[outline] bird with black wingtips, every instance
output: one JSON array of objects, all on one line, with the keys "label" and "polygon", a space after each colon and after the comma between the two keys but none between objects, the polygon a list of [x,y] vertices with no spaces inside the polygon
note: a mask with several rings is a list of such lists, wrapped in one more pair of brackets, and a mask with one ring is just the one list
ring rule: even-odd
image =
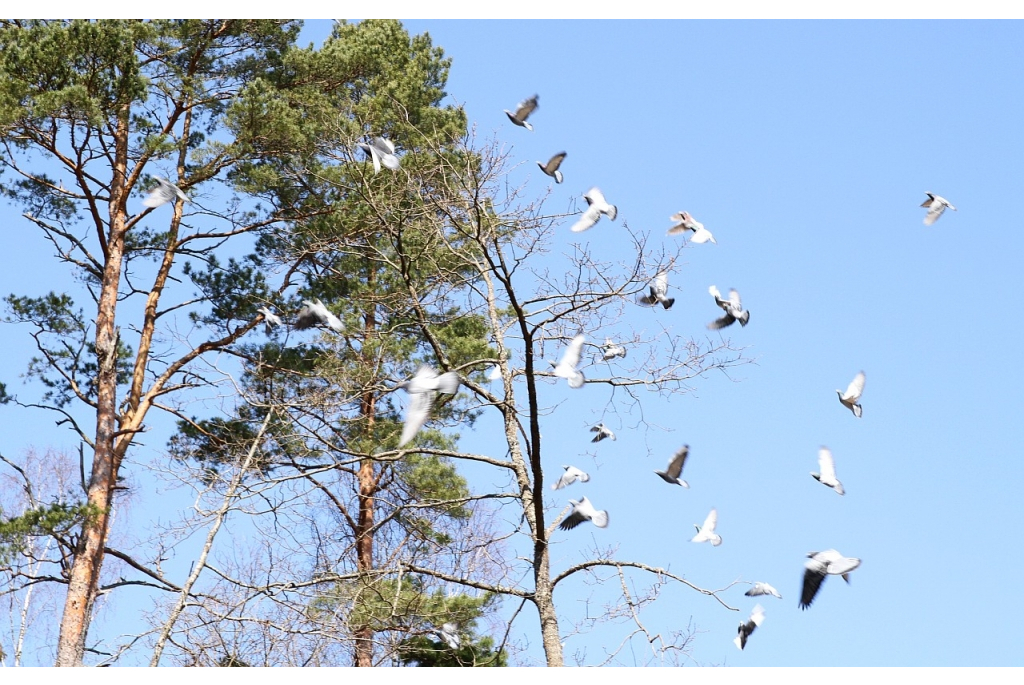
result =
[{"label": "bird with black wingtips", "polygon": [[590,428],[590,432],[596,432],[597,434],[590,442],[596,443],[608,438],[615,442],[616,437],[613,431],[606,427],[603,423],[600,423]]},{"label": "bird with black wingtips", "polygon": [[301,330],[313,327],[317,325],[322,325],[337,333],[343,333],[343,325],[339,318],[327,309],[325,305],[316,297],[312,300],[303,300],[303,306],[298,313],[294,327]]},{"label": "bird with black wingtips", "polygon": [[715,532],[718,518],[717,510],[713,508],[706,518],[702,526],[694,526],[698,532],[691,540],[691,542],[699,543],[704,542],[711,542],[712,546],[716,547],[722,544],[722,538]]},{"label": "bird with black wingtips", "polygon": [[379,136],[372,138],[369,144],[363,143],[359,143],[359,147],[369,154],[374,165],[375,173],[379,173],[382,164],[389,169],[396,170],[400,168],[400,160],[395,154],[395,146],[391,141]]},{"label": "bird with black wingtips", "polygon": [[552,485],[552,489],[556,490],[564,488],[578,481],[583,482],[587,482],[591,479],[587,473],[576,467],[569,465],[564,465],[563,468],[565,470],[560,479]]},{"label": "bird with black wingtips", "polygon": [[597,187],[593,187],[583,195],[588,204],[588,207],[578,220],[570,229],[574,232],[580,232],[588,230],[595,225],[603,214],[608,216],[610,220],[614,221],[617,216],[617,207],[608,203],[604,196]]},{"label": "bird with black wingtips", "polygon": [[765,613],[762,606],[759,604],[753,608],[750,618],[746,621],[739,624],[737,637],[733,639],[738,649],[743,650],[749,637],[764,621]]},{"label": "bird with black wingtips", "polygon": [[718,330],[728,326],[737,321],[743,326],[747,325],[750,315],[749,311],[743,309],[738,291],[731,289],[728,299],[724,299],[715,285],[709,286],[709,293],[713,295],[717,305],[725,311],[724,316],[708,324],[707,327],[712,330]]},{"label": "bird with black wingtips", "polygon": [[947,200],[943,197],[926,192],[928,199],[919,206],[929,208],[924,220],[924,225],[932,225],[941,217],[946,208],[952,209],[953,211],[957,211],[955,207]]},{"label": "bird with black wingtips", "polygon": [[676,235],[685,233],[690,230],[693,234],[688,241],[698,244],[709,242],[718,244],[711,232],[706,229],[703,224],[695,220],[687,211],[681,211],[671,216],[669,220],[678,222],[668,230],[666,235]]},{"label": "bird with black wingtips", "polygon": [[686,481],[679,478],[684,467],[688,454],[689,449],[688,445],[685,445],[674,454],[664,472],[658,470],[654,472],[665,481],[672,484],[676,484],[688,489],[690,488]]},{"label": "bird with black wingtips", "polygon": [[596,526],[600,528],[607,527],[609,520],[607,511],[601,510],[596,510],[585,496],[580,501],[568,500],[574,507],[568,516],[559,524],[559,528],[563,530],[570,530],[576,527],[585,521],[590,521]]},{"label": "bird with black wingtips", "polygon": [[745,596],[754,597],[754,596],[769,595],[782,599],[781,595],[774,587],[767,583],[758,581],[754,583],[752,588],[745,592]]},{"label": "bird with black wingtips", "polygon": [[605,361],[609,361],[618,357],[623,358],[627,357],[627,350],[623,345],[615,343],[611,338],[606,338],[605,343],[601,346],[602,352],[602,359]]},{"label": "bird with black wingtips", "polygon": [[552,156],[546,164],[537,161],[538,165],[545,174],[552,177],[559,184],[563,182],[563,175],[559,168],[567,153],[563,151]]},{"label": "bird with black wingtips", "polygon": [[818,459],[819,465],[819,473],[812,472],[811,475],[822,484],[831,488],[840,495],[844,495],[845,491],[841,482],[837,479],[834,459],[830,450],[826,447],[822,446],[819,451]]},{"label": "bird with black wingtips", "polygon": [[578,389],[584,385],[585,381],[584,375],[579,371],[576,368],[580,361],[582,346],[585,341],[585,336],[581,334],[575,336],[565,350],[561,359],[557,364],[553,362],[549,362],[554,369],[554,375],[558,377],[566,379],[570,388]]},{"label": "bird with black wingtips", "polygon": [[660,270],[656,275],[649,285],[649,295],[642,295],[638,300],[641,304],[652,306],[660,303],[666,311],[671,308],[676,299],[667,297],[668,285],[668,272],[665,270]]},{"label": "bird with black wingtips", "polygon": [[806,555],[809,559],[805,564],[801,598],[799,603],[800,609],[806,609],[811,605],[827,575],[840,575],[849,584],[849,573],[860,566],[861,560],[857,558],[846,558],[833,548],[822,552],[813,552]]},{"label": "bird with black wingtips", "polygon": [[523,127],[533,132],[533,126],[526,121],[530,115],[538,106],[538,95],[532,97],[523,101],[518,104],[514,113],[508,110],[504,110],[508,117],[515,125]]},{"label": "bird with black wingtips", "polygon": [[458,390],[461,381],[457,373],[453,371],[439,375],[430,365],[422,364],[412,378],[397,385],[395,389],[405,389],[410,398],[402,433],[398,447],[402,447],[410,441],[429,418],[430,411],[437,393],[450,394],[455,394]]},{"label": "bird with black wingtips", "polygon": [[837,389],[836,391],[839,397],[840,402],[846,407],[851,410],[855,417],[861,418],[862,414],[862,407],[859,403],[860,398],[864,390],[866,378],[865,373],[862,371],[857,374],[844,393]]},{"label": "bird with black wingtips", "polygon": [[269,336],[271,334],[273,326],[279,326],[283,325],[282,319],[278,316],[272,313],[269,308],[264,306],[257,309],[264,316],[265,330],[265,334]]},{"label": "bird with black wingtips", "polygon": [[155,208],[179,198],[187,203],[191,201],[176,185],[171,183],[166,179],[160,177],[156,177],[157,186],[151,189],[146,197],[142,202],[144,206],[151,208]]}]

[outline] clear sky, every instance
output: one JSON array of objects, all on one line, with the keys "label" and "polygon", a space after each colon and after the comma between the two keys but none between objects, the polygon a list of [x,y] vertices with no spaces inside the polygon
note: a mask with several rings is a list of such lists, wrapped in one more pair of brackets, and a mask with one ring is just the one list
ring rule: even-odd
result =
[{"label": "clear sky", "polygon": [[[605,386],[571,391],[562,384],[545,388],[547,404],[561,403],[543,426],[548,481],[569,462],[589,472],[593,480],[547,496],[554,508],[583,494],[611,515],[607,530],[587,526],[555,535],[554,571],[581,560],[590,546],[617,547],[617,557],[665,567],[706,588],[759,579],[773,584],[785,599],[744,597],[741,583],[722,593],[738,613],[686,588],[669,586],[643,616],[651,632],[696,628],[688,663],[760,666],[867,666],[1024,665],[1017,632],[1016,584],[1023,561],[1020,485],[1024,480],[1020,353],[1024,333],[1016,315],[1024,242],[1017,205],[1024,187],[1024,25],[1018,22],[414,21],[405,24],[410,33],[428,32],[453,60],[447,93],[465,108],[480,137],[498,136],[524,164],[513,175],[539,197],[552,183],[533,163],[565,149],[564,183],[554,188],[548,205],[558,211],[597,185],[620,212],[582,235],[570,233],[571,217],[557,236],[551,263],[576,240],[608,252],[626,246],[621,224],[650,234],[652,247],[681,240],[664,236],[672,213],[687,209],[714,234],[719,244],[692,245],[671,280],[672,310],[630,307],[616,332],[669,328],[680,337],[719,338],[704,326],[721,314],[707,288],[738,289],[752,318],[722,333],[756,363],[695,380],[689,395],[644,399],[645,428],[637,413],[611,411]],[[24,237],[8,248],[0,293],[41,294],[52,287],[47,247],[12,207],[0,206],[4,226]],[[797,609],[805,554],[830,547],[863,560],[850,585],[829,577],[809,611]],[[76,445],[49,417],[8,407],[0,409],[7,456],[29,445]],[[567,662],[598,663],[629,626],[606,625],[566,640]],[[29,393],[17,379],[31,354],[25,328],[1,326],[8,391]],[[575,582],[555,591],[565,628],[606,597],[599,590]],[[820,445],[831,447],[846,494],[843,498],[811,479]],[[663,483],[654,473],[684,443],[691,445],[686,490]],[[862,419],[856,419],[835,397],[861,369],[867,373]],[[542,661],[535,613],[518,619],[523,664]],[[739,623],[759,600],[767,617],[741,654],[731,643]],[[712,506],[719,511],[720,548],[688,542]],[[512,125],[502,111],[537,93],[532,132]],[[923,226],[925,191],[945,196],[956,206],[932,226]],[[468,450],[495,444],[484,423],[461,434]],[[638,639],[615,663],[649,663],[646,642]],[[588,427],[602,419],[619,437],[592,446]],[[330,31],[330,21],[308,22],[302,40],[318,42]]]}]

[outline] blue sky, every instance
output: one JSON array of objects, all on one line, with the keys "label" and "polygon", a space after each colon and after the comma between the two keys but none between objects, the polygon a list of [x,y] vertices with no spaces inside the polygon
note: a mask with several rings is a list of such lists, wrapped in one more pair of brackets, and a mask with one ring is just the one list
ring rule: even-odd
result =
[{"label": "blue sky", "polygon": [[[1015,207],[1024,185],[1024,77],[1024,27],[1018,22],[406,21],[410,33],[428,32],[453,60],[447,91],[466,111],[481,138],[497,136],[523,164],[512,176],[539,197],[551,182],[533,163],[565,149],[564,180],[547,200],[552,211],[567,211],[589,187],[598,186],[620,212],[582,235],[570,233],[571,217],[556,235],[549,267],[577,240],[609,253],[627,246],[621,224],[650,234],[653,247],[681,240],[664,236],[674,212],[687,209],[714,234],[719,244],[691,245],[671,279],[672,311],[629,307],[618,331],[651,331],[663,325],[679,336],[719,339],[704,326],[720,314],[706,288],[738,288],[751,314],[750,325],[722,333],[756,362],[694,381],[688,395],[644,398],[645,429],[635,412],[610,412],[606,388],[549,386],[543,400],[559,407],[543,424],[548,480],[570,462],[590,472],[592,481],[549,496],[552,517],[567,498],[585,495],[612,518],[605,531],[588,526],[554,536],[553,570],[583,559],[588,547],[617,547],[616,557],[663,566],[708,589],[761,579],[777,587],[785,599],[760,598],[767,617],[741,654],[731,640],[754,604],[737,584],[722,595],[739,613],[685,588],[670,585],[643,616],[653,633],[696,627],[688,663],[757,666],[1024,666],[1016,635],[1016,571],[1024,562],[1020,541],[1022,510],[1021,329],[1013,296],[1021,291],[1024,239]],[[0,291],[37,295],[56,286],[47,247],[12,207],[2,206],[0,214],[9,231],[27,236],[9,246]],[[849,585],[830,577],[808,612],[797,609],[805,553],[830,548],[864,560]],[[27,446],[76,445],[48,416],[7,407],[1,411],[8,457]],[[628,627],[611,625],[567,639],[567,662],[599,663]],[[1,326],[8,391],[27,392],[17,379],[31,353],[24,328]],[[602,590],[573,582],[555,593],[565,628],[607,597]],[[688,491],[665,484],[652,473],[682,444],[689,444]],[[811,478],[820,445],[831,447],[847,494],[841,498]],[[535,614],[527,611],[516,624],[526,664],[542,660]],[[868,375],[858,421],[835,397],[861,369]],[[538,93],[533,132],[513,126],[501,111]],[[720,548],[687,542],[713,505],[719,513]],[[931,227],[923,226],[925,190],[947,197],[956,207]],[[486,422],[463,432],[463,447],[482,450],[495,443]],[[592,446],[586,428],[602,419],[620,438]],[[643,640],[620,653],[616,664],[650,663]],[[302,40],[318,42],[330,31],[330,21],[308,22]]]}]

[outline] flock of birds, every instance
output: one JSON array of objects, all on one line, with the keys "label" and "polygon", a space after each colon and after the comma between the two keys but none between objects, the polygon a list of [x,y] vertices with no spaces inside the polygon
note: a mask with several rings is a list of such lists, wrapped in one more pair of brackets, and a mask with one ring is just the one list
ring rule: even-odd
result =
[{"label": "flock of birds", "polygon": [[[404,389],[410,397],[398,446],[407,445],[428,420],[437,394],[455,395],[462,381],[456,372],[440,373],[423,363],[412,378],[396,385],[394,389]],[[811,605],[828,575],[839,575],[849,584],[849,574],[860,566],[861,559],[842,556],[835,548],[806,554],[799,607],[805,610]],[[305,300],[292,325],[297,331],[319,327],[341,335],[343,322],[318,299]],[[567,345],[559,362],[550,362],[553,376],[565,379],[570,388],[580,389],[587,381],[578,367],[586,337],[580,333]],[[716,331],[737,322],[746,327],[751,313],[743,308],[739,293],[733,288],[725,299],[714,284],[707,290],[725,314],[706,325]],[[594,227],[603,215],[613,222],[619,212],[595,186],[583,195],[588,207],[570,229],[579,233]],[[607,510],[598,510],[586,497],[568,500],[572,508],[557,527],[569,531],[588,521],[602,529],[610,524]],[[401,167],[394,143],[377,135],[368,143],[357,144],[371,160],[376,174],[383,167],[393,171]],[[689,235],[689,242],[718,244],[711,232],[684,210],[669,217],[673,224],[666,235]],[[676,300],[668,296],[668,271],[661,268],[649,284],[648,292],[637,299],[640,304],[670,309]],[[143,206],[153,209],[177,200],[191,202],[183,191],[165,178],[155,178],[157,183],[143,200]],[[818,455],[819,470],[810,476],[842,496],[846,492],[836,473],[835,460],[829,448],[822,446]],[[691,486],[681,478],[689,453],[688,444],[673,453],[664,471],[654,471],[664,482],[687,488]],[[859,418],[863,415],[860,399],[865,387],[865,374],[861,370],[844,391],[836,390],[840,403]],[[758,603],[747,620],[740,622],[734,643],[742,651],[751,635],[764,621],[765,609]],[[719,513],[713,507],[690,542],[710,542],[715,548],[723,543],[716,531]],[[514,111],[503,110],[513,124],[534,131],[527,119],[538,108],[538,95],[520,102]],[[957,209],[943,197],[927,192],[927,199],[920,205],[928,210],[923,223],[930,226],[948,209]],[[556,490],[591,481],[588,474],[575,466],[565,465],[560,478],[551,487]],[[537,162],[542,172],[561,184],[565,178],[559,168],[567,155],[564,151],[553,155],[546,164]],[[447,623],[432,632],[454,650],[461,647],[457,624]],[[627,357],[626,347],[608,338],[601,347],[604,362]],[[285,321],[266,307],[258,309],[268,335]],[[751,597],[768,596],[783,598],[770,584],[758,581],[744,594]],[[591,428],[593,444],[617,436],[601,422]],[[494,364],[487,376],[489,381],[501,379],[501,367]]]}]

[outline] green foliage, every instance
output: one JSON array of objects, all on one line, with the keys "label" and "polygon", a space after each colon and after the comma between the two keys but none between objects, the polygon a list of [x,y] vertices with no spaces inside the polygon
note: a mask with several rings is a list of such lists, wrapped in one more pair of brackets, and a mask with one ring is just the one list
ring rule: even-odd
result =
[{"label": "green foliage", "polygon": [[459,649],[455,650],[442,640],[437,640],[424,636],[414,636],[403,641],[398,652],[399,662],[406,666],[429,667],[507,667],[507,653],[503,650],[495,651],[494,638],[487,636],[471,640],[462,636]]},{"label": "green foliage", "polygon": [[88,517],[99,514],[92,505],[79,503],[75,504],[55,503],[30,510],[19,516],[8,518],[0,517],[0,564],[6,563],[12,555],[23,549],[25,538],[42,536],[63,535],[83,522]]},{"label": "green foliage", "polygon": [[202,298],[213,305],[209,314],[191,313],[191,318],[195,321],[227,330],[233,322],[248,321],[256,316],[258,307],[269,300],[270,294],[264,273],[260,269],[260,260],[253,254],[240,261],[230,257],[227,266],[222,266],[213,255],[206,260],[204,272],[195,269],[191,263],[185,265],[183,271],[201,291]]}]

